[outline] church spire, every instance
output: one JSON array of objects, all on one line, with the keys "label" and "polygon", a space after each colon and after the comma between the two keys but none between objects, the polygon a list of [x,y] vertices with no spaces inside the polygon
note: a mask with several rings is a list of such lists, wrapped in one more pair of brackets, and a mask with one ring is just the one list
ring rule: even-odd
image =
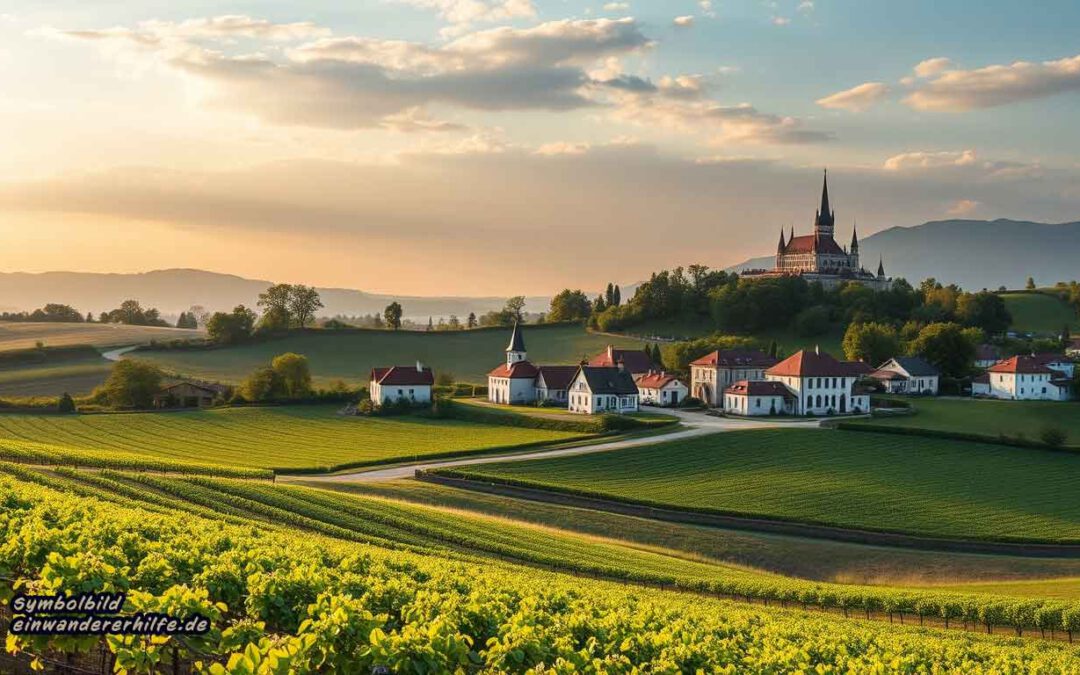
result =
[{"label": "church spire", "polygon": [[506,360],[508,366],[512,365],[517,362],[526,360],[526,351],[523,336],[519,326],[519,322],[515,321],[510,341],[506,349]]},{"label": "church spire", "polygon": [[828,192],[827,181],[827,169],[825,169],[823,175],[823,186],[820,211],[820,214],[825,215],[831,214]]},{"label": "church spire", "polygon": [[850,251],[857,254],[859,246],[857,236],[857,223],[853,220],[853,229],[850,247]]},{"label": "church spire", "polygon": [[779,241],[777,253],[781,253],[784,251],[786,244],[785,245],[784,233],[783,228],[781,228]]},{"label": "church spire", "polygon": [[815,222],[814,233],[816,237],[827,237],[832,238],[834,233],[833,230],[835,215],[831,208],[829,199],[827,181],[827,169],[824,174],[820,209],[818,211],[815,218]]},{"label": "church spire", "polygon": [[880,279],[885,277],[885,273],[883,265],[883,256],[879,256],[879,266],[877,271],[877,275]]}]

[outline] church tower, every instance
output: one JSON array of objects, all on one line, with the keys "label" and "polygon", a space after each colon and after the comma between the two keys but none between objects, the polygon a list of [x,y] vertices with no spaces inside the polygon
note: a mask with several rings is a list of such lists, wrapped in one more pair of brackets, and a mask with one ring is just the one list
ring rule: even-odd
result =
[{"label": "church tower", "polygon": [[515,321],[510,341],[506,350],[506,360],[507,366],[511,366],[515,363],[526,360],[526,352],[524,340],[519,325],[517,321]]},{"label": "church tower", "polygon": [[835,214],[830,207],[827,183],[827,169],[823,181],[821,205],[815,217],[814,232],[815,238],[834,238],[834,230]]},{"label": "church tower", "polygon": [[854,270],[858,270],[860,268],[859,257],[859,246],[857,236],[857,226],[853,221],[853,229],[851,241],[849,249],[849,267]]}]

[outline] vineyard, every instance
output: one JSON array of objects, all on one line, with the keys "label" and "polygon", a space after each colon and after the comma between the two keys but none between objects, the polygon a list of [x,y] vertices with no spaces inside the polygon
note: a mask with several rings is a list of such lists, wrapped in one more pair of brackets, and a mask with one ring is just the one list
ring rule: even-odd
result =
[{"label": "vineyard", "polygon": [[[23,461],[13,441],[50,444],[52,452],[71,457],[59,463],[130,468],[141,458],[150,468],[158,468],[159,462],[289,470],[335,469],[424,457],[441,456],[560,441],[581,437],[581,432],[536,429],[453,420],[437,420],[412,416],[377,418],[343,417],[335,414],[336,407],[304,406],[300,407],[234,408],[166,414],[136,414],[64,416],[0,415],[0,459]],[[123,465],[109,463],[111,459],[128,461]]]},{"label": "vineyard", "polygon": [[[688,672],[729,668],[755,672],[838,671],[1062,672],[1080,668],[1080,653],[1071,645],[896,626],[774,607],[752,607],[700,596],[703,591],[766,598],[780,587],[789,589],[779,601],[792,606],[844,606],[844,612],[885,609],[894,615],[939,612],[953,620],[1069,631],[1080,621],[1080,606],[1020,601],[990,596],[884,593],[814,584],[770,585],[764,580],[731,581],[722,589],[702,580],[682,586],[696,593],[671,593],[566,576],[489,560],[455,558],[455,553],[419,552],[426,544],[413,541],[400,550],[320,536],[297,537],[291,528],[233,525],[222,518],[170,513],[114,495],[108,503],[23,480],[2,478],[0,567],[6,578],[27,580],[23,590],[128,590],[127,609],[208,615],[214,627],[206,635],[178,639],[9,637],[7,651],[50,664],[75,651],[98,673],[115,666],[133,672],[199,670],[218,673],[367,671],[380,664],[395,672],[509,671],[570,672]],[[226,508],[245,509],[233,481],[187,479],[193,495],[228,490],[238,498]],[[398,512],[372,527],[428,529]],[[319,503],[298,488],[282,492],[282,503]]]},{"label": "vineyard", "polygon": [[603,453],[443,470],[439,473],[659,506],[764,517],[883,531],[899,531],[936,536],[1021,541],[1080,542],[1080,501],[1059,498],[1080,490],[1080,455],[966,442],[860,432],[776,429],[732,432]]}]

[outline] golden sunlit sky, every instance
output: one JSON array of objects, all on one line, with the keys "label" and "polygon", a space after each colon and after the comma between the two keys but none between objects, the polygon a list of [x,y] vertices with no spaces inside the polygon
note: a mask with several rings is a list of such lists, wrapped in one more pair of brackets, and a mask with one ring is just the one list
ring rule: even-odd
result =
[{"label": "golden sunlit sky", "polygon": [[189,266],[264,279],[416,295],[547,294],[565,287],[600,288],[608,281],[634,282],[661,268],[698,263],[721,267],[773,251],[780,227],[809,228],[826,165],[841,239],[857,218],[860,235],[944,218],[1009,218],[1055,222],[1080,219],[1080,134],[1074,132],[1080,86],[1080,48],[1074,35],[1080,12],[1075,2],[1015,3],[870,2],[826,0],[689,0],[598,2],[571,0],[481,0],[96,2],[7,0],[0,12],[0,232],[0,272],[61,270],[121,272]]}]

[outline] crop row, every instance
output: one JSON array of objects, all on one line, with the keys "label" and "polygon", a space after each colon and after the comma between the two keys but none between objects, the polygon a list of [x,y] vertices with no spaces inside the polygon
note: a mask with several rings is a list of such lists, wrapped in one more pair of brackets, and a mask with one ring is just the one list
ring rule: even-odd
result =
[{"label": "crop row", "polygon": [[[208,634],[186,639],[111,638],[104,646],[115,662],[106,665],[129,672],[200,670],[214,673],[369,672],[377,664],[396,672],[715,672],[1067,672],[1080,668],[1077,652],[1062,645],[901,629],[776,609],[753,608],[685,595],[666,595],[493,563],[477,564],[259,528],[240,527],[187,515],[158,514],[60,493],[42,486],[0,477],[3,508],[0,512],[0,563],[8,594],[12,579],[25,580],[27,590],[128,590],[127,611],[164,611],[180,616],[201,613],[213,622]],[[18,637],[9,638],[6,648],[18,656],[64,659],[69,666],[88,665],[77,655],[102,644],[95,638]]]}]

